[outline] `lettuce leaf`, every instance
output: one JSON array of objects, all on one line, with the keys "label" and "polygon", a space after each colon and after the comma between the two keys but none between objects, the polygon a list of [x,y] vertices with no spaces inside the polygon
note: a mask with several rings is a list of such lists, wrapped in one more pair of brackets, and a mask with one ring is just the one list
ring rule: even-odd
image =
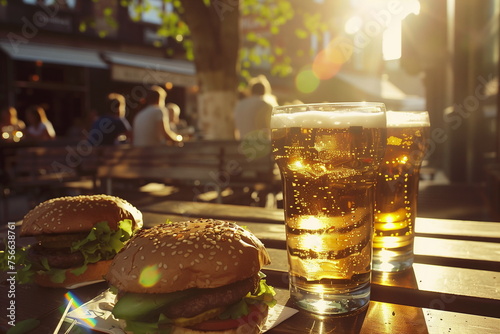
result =
[{"label": "lettuce leaf", "polygon": [[[27,255],[29,247],[19,247],[15,249],[14,261],[12,259],[11,254],[4,250],[0,251],[0,270],[6,272],[16,272],[16,282],[23,284],[28,283],[33,281],[33,276],[35,272],[32,268],[32,266],[27,259]],[[15,270],[12,269],[11,265],[15,265]],[[5,241],[3,245],[8,245]]]},{"label": "lettuce leaf", "polygon": [[[86,270],[88,264],[97,262],[103,260],[110,260],[123,248],[124,242],[131,238],[133,231],[133,224],[131,219],[125,219],[117,223],[118,228],[115,232],[110,228],[108,222],[103,221],[96,224],[84,239],[72,243],[71,252],[75,252],[80,251],[84,257],[84,264],[81,266],[70,271],[77,276],[83,274]],[[35,269],[27,258],[27,253],[28,247],[16,249],[16,258],[15,262],[18,268],[16,279],[19,283],[29,283],[33,281],[33,277],[37,269]],[[65,269],[51,268],[48,263],[47,258],[42,258],[41,265],[45,274],[49,275],[52,282],[57,283],[62,283],[65,279]],[[0,268],[6,267],[6,256],[0,252]]]},{"label": "lettuce leaf", "polygon": [[117,231],[112,231],[107,222],[101,222],[97,223],[85,238],[79,241],[74,242],[71,247],[72,252],[80,251],[83,255],[85,260],[85,265],[89,263],[95,263],[101,260],[107,260],[112,259],[123,246],[124,241],[127,241],[132,236],[132,221],[128,219],[119,222]]},{"label": "lettuce leaf", "polygon": [[256,291],[253,294],[249,293],[242,300],[235,304],[227,308],[223,313],[218,316],[218,318],[223,319],[237,319],[244,316],[248,314],[249,310],[249,305],[259,303],[264,303],[270,308],[276,305],[277,301],[274,297],[276,293],[273,287],[267,285],[265,278],[265,274],[260,272],[261,279],[258,286]]},{"label": "lettuce leaf", "polygon": [[136,321],[128,321],[127,319],[126,324],[126,330],[131,332],[135,334],[170,334],[172,329],[169,327],[161,329],[160,330],[159,323],[151,323]]}]

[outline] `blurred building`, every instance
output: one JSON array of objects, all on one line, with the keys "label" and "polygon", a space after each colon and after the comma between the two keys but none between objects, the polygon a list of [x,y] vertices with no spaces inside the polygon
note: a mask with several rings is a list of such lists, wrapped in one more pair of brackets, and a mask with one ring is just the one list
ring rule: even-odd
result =
[{"label": "blurred building", "polygon": [[[129,118],[140,108],[147,84],[158,84],[166,87],[170,93],[167,99],[180,105],[185,113],[195,108],[193,95],[196,90],[195,70],[193,63],[175,59],[181,47],[175,39],[162,37],[156,33],[159,16],[136,12],[133,7],[124,7],[114,0],[89,1],[77,0],[14,0],[0,6],[0,65],[2,76],[0,83],[0,105],[15,105],[23,119],[25,108],[32,103],[43,104],[59,135],[65,135],[72,123],[88,121],[102,107],[105,95],[111,92],[118,92],[126,96]],[[168,5],[160,3],[158,9],[168,11]]]}]

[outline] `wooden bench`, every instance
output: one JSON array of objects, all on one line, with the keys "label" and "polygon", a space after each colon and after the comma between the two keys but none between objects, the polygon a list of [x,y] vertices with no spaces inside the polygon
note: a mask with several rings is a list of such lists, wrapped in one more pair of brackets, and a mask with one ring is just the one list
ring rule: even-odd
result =
[{"label": "wooden bench", "polygon": [[99,153],[99,148],[88,145],[82,142],[61,141],[21,144],[19,146],[3,147],[2,152],[2,178],[0,186],[1,197],[2,219],[6,219],[9,210],[8,197],[12,194],[28,194],[35,203],[44,200],[48,197],[85,192],[91,192],[95,189],[96,183],[95,177],[96,173]]},{"label": "wooden bench", "polygon": [[274,171],[274,163],[269,154],[259,156],[242,151],[240,141],[199,141],[185,143],[181,146],[129,147],[111,147],[103,149],[97,171],[97,177],[104,186],[106,193],[113,194],[113,180],[138,180],[146,182],[159,182],[172,185],[194,186],[193,190],[199,193],[213,191],[217,192],[217,202],[222,202],[222,191],[227,188],[257,187],[261,191],[267,190],[272,184],[276,184],[276,175]]},{"label": "wooden bench", "polygon": [[43,186],[60,187],[66,187],[68,182],[82,181],[84,179],[92,179],[96,172],[98,160],[98,152],[99,148],[88,146],[84,150],[75,145],[55,146],[44,146],[22,147],[15,150],[14,154],[6,159],[5,163],[6,181],[4,186],[12,188],[30,188]]}]

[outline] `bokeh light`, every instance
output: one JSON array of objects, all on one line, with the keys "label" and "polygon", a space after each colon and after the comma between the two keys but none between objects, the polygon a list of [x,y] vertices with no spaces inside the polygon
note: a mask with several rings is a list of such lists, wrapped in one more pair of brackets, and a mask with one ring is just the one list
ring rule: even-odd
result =
[{"label": "bokeh light", "polygon": [[161,278],[161,274],[158,268],[157,264],[149,266],[148,266],[143,269],[140,275],[139,280],[139,284],[140,284],[145,287],[151,287],[157,284]]},{"label": "bokeh light", "polygon": [[314,91],[318,88],[320,82],[319,78],[315,75],[312,69],[304,69],[298,73],[295,79],[295,83],[297,90],[303,93],[310,93]]}]

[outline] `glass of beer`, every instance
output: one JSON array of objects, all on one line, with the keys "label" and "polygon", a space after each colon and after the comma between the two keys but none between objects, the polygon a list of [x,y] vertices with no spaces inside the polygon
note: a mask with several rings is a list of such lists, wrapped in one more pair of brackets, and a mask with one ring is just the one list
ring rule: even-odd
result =
[{"label": "glass of beer", "polygon": [[386,142],[386,126],[385,107],[383,103],[324,103],[282,106],[274,107],[271,119],[271,131],[273,155],[282,175],[290,292],[291,297],[300,308],[319,314],[341,314],[357,310],[368,304],[370,297],[370,285],[372,252],[374,188],[376,173],[383,156]]},{"label": "glass of beer", "polygon": [[425,154],[426,143],[429,137],[430,125],[428,111],[387,111],[387,145],[384,158],[378,173],[375,200],[375,231],[373,243],[374,247],[373,260],[373,270],[389,272],[401,271],[411,267],[413,262],[414,225],[416,216],[420,167]]}]

